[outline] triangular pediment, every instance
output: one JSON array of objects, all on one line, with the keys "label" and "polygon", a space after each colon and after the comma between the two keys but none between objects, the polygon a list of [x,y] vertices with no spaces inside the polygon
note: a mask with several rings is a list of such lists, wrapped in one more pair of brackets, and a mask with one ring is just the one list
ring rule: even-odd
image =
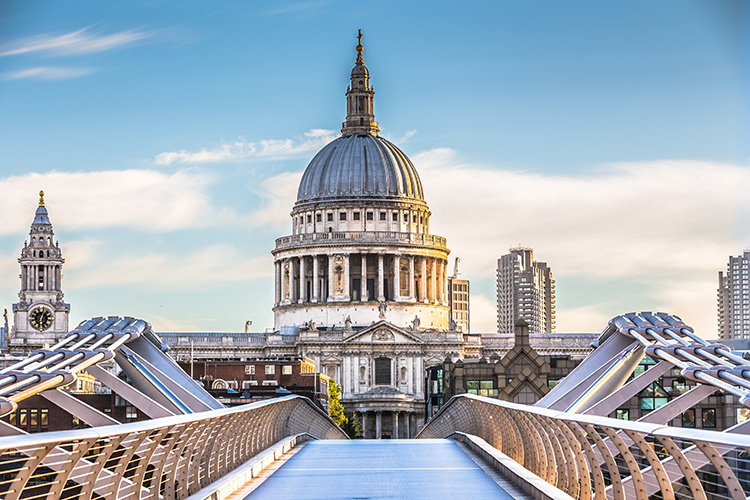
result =
[{"label": "triangular pediment", "polygon": [[353,333],[348,337],[344,339],[345,343],[389,344],[400,343],[422,344],[424,341],[420,337],[409,331],[405,330],[385,321],[380,321],[358,332]]}]

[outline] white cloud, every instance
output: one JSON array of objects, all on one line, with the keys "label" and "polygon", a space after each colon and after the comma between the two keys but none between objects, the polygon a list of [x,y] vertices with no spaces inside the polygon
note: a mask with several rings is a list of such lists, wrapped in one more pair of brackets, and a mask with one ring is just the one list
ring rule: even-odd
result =
[{"label": "white cloud", "polygon": [[151,37],[150,33],[138,30],[129,30],[111,34],[105,34],[100,30],[94,32],[90,26],[79,30],[63,34],[55,34],[51,33],[15,40],[0,47],[0,57],[18,55],[39,52],[49,52],[55,54],[81,54],[99,52],[117,48]]},{"label": "white cloud", "polygon": [[[150,291],[159,290],[201,291],[218,287],[227,282],[248,281],[257,278],[268,277],[273,274],[273,262],[270,253],[248,258],[245,254],[234,247],[226,244],[217,244],[203,247],[183,255],[175,254],[143,252],[132,250],[124,257],[98,256],[83,251],[91,256],[83,260],[79,257],[65,265],[70,277],[66,281],[66,289],[73,290],[87,288],[136,285],[146,286]],[[72,255],[73,251],[66,247],[66,255]]]},{"label": "white cloud", "polygon": [[[750,228],[739,221],[739,213],[748,213],[750,201],[745,189],[750,183],[750,168],[735,165],[694,161],[658,161],[609,165],[589,174],[574,176],[548,175],[465,164],[450,149],[437,149],[421,153],[413,158],[424,184],[427,200],[433,212],[431,231],[447,237],[453,256],[460,256],[464,278],[484,278],[494,275],[497,259],[511,247],[520,244],[534,248],[536,259],[548,262],[559,282],[567,277],[584,276],[591,282],[621,279],[629,292],[641,291],[648,309],[663,309],[683,317],[690,311],[693,326],[711,336],[715,331],[715,299],[716,273],[726,265],[728,255],[739,253],[750,240]],[[580,290],[577,305],[568,299],[569,310],[558,310],[558,331],[599,330],[610,316],[603,311],[621,306],[624,313],[643,304],[633,304],[605,289]]]},{"label": "white cloud", "polygon": [[281,231],[290,228],[290,219],[289,212],[295,202],[299,184],[302,176],[302,171],[295,172],[285,172],[261,181],[261,190],[252,186],[249,188],[261,198],[261,208],[253,212],[249,218],[250,224],[255,227],[263,227],[276,228]]},{"label": "white cloud", "polygon": [[95,71],[90,68],[77,68],[55,67],[43,66],[14,71],[5,73],[2,77],[6,80],[28,79],[51,80],[72,79],[90,74]]},{"label": "white cloud", "polygon": [[495,332],[497,329],[497,309],[496,302],[494,297],[489,297],[484,294],[471,292],[470,301],[470,328],[472,332]]},{"label": "white cloud", "polygon": [[181,171],[171,174],[148,170],[113,170],[107,171],[70,173],[64,172],[34,173],[0,179],[0,190],[3,194],[0,204],[0,220],[5,221],[0,227],[0,234],[15,234],[27,232],[36,203],[36,193],[43,188],[51,220],[56,227],[68,230],[88,230],[109,227],[121,227],[136,228],[151,232],[168,231],[193,227],[205,227],[232,223],[239,216],[231,210],[214,206],[209,198],[207,189],[215,181],[211,176],[191,171]]},{"label": "white cloud", "polygon": [[196,152],[184,150],[173,152],[164,152],[157,155],[154,163],[158,165],[185,164],[218,163],[251,158],[259,158],[270,159],[294,156],[318,150],[338,136],[335,131],[322,129],[313,129],[303,134],[302,138],[275,140],[263,140],[256,142],[249,142],[242,140],[231,143],[224,143],[217,147],[209,149],[204,148]]}]

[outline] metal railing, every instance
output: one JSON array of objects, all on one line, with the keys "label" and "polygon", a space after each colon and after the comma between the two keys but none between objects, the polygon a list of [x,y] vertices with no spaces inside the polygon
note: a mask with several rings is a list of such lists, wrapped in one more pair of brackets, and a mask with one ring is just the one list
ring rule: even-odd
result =
[{"label": "metal railing", "polygon": [[391,231],[347,231],[345,232],[329,232],[309,233],[285,236],[277,239],[275,245],[276,250],[297,246],[314,245],[328,245],[348,243],[396,243],[426,245],[442,249],[446,249],[446,241],[444,237],[428,234]]},{"label": "metal railing", "polygon": [[631,499],[646,500],[657,494],[665,500],[680,499],[718,499],[747,500],[750,489],[750,436],[734,433],[680,428],[557,411],[506,402],[473,395],[461,395],[453,397],[420,432],[417,438],[445,438],[457,431],[478,436],[537,476],[573,497],[581,499]]},{"label": "metal railing", "polygon": [[69,499],[114,498],[152,499],[167,498],[183,499],[224,476],[285,437],[306,433],[314,438],[327,439],[346,439],[344,432],[307,399],[299,396],[287,397],[237,407],[156,419],[140,422],[78,430],[6,437],[0,438],[0,498],[5,500],[43,498]]}]

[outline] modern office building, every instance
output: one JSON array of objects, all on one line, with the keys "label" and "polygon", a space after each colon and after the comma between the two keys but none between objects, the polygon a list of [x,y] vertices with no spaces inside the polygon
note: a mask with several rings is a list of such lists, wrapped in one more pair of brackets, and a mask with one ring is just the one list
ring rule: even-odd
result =
[{"label": "modern office building", "polygon": [[510,249],[510,253],[503,256],[498,260],[497,279],[497,327],[499,333],[510,333],[514,331],[514,326],[517,319],[522,318],[528,325],[531,334],[555,332],[555,286],[550,267],[544,262],[535,261],[533,257],[533,250],[529,248],[518,247]]},{"label": "modern office building", "polygon": [[449,321],[451,326],[458,331],[466,333],[470,333],[470,285],[469,280],[465,280],[454,277],[449,277],[448,282],[448,288],[449,292],[448,296],[450,311],[450,317]]},{"label": "modern office building", "polygon": [[719,284],[717,296],[718,326],[719,339],[750,338],[750,279],[749,275],[750,261],[750,248],[742,254],[736,257],[730,256],[727,266],[726,274],[719,272]]}]

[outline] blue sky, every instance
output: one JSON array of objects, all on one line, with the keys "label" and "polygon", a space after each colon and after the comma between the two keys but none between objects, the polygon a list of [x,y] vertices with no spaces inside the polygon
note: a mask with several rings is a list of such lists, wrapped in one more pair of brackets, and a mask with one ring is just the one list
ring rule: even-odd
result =
[{"label": "blue sky", "polygon": [[376,92],[375,112],[383,134],[398,144],[416,163],[433,213],[432,231],[446,237],[472,287],[474,331],[494,329],[494,270],[497,258],[514,245],[533,246],[537,258],[549,262],[557,281],[558,331],[598,331],[612,315],[634,310],[667,309],[711,337],[715,332],[715,273],[750,244],[747,131],[748,8],[744,2],[679,0],[614,2],[275,2],[4,2],[0,8],[0,262],[2,307],[10,308],[18,291],[17,260],[41,188],[47,193],[48,209],[66,259],[64,286],[74,323],[95,315],[124,314],[145,318],[161,330],[240,330],[249,318],[257,331],[271,326],[273,240],[290,232],[289,215],[300,174],[317,149],[336,136],[344,118],[344,93],[353,61],[356,29],[364,30],[365,57]]}]

